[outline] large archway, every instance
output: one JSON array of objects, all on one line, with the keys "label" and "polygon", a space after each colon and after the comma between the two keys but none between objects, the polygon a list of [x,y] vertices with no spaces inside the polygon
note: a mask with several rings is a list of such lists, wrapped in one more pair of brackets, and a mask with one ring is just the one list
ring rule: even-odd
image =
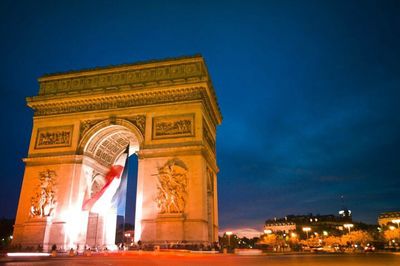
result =
[{"label": "large archway", "polygon": [[40,95],[28,98],[28,104],[35,112],[32,134],[23,182],[14,232],[14,244],[36,247],[41,244],[45,249],[54,244],[63,249],[87,246],[112,246],[115,242],[115,229],[116,209],[109,199],[99,204],[94,203],[102,194],[112,166],[124,164],[124,158],[136,153],[138,160],[135,226],[135,240],[147,244],[210,244],[218,239],[217,175],[218,170],[215,151],[216,127],[222,120],[213,89],[202,56],[184,58],[51,75],[40,78]]},{"label": "large archway", "polygon": [[[138,153],[143,137],[138,129],[127,120],[115,120],[111,126],[109,121],[102,121],[95,125],[93,129],[88,131],[81,144],[81,149],[84,156],[82,162],[82,169],[86,185],[82,186],[84,195],[82,205],[84,210],[87,214],[81,222],[82,226],[79,233],[80,239],[70,239],[70,244],[77,243],[91,247],[106,247],[110,249],[114,248],[116,243],[115,241],[117,221],[117,215],[125,215],[125,203],[122,211],[117,201],[125,201],[127,180],[119,180],[113,187],[108,185],[107,177],[113,167],[118,166],[128,167],[127,163],[130,156]],[[123,176],[124,169],[118,179],[127,179],[129,176]],[[93,202],[91,207],[84,204],[89,202]],[[121,189],[122,193],[118,193]]]}]

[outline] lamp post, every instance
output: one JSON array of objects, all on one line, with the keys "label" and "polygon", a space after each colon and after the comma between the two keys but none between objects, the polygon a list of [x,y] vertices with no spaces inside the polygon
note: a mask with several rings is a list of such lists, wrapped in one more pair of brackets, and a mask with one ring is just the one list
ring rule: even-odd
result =
[{"label": "lamp post", "polygon": [[233,233],[231,231],[227,231],[229,232],[226,232],[226,234],[228,237],[228,249],[230,246],[230,237]]},{"label": "lamp post", "polygon": [[309,227],[304,227],[302,228],[303,232],[306,232],[307,238],[308,240],[308,232],[312,231],[311,230],[311,228]]},{"label": "lamp post", "polygon": [[392,220],[392,223],[396,223],[398,228],[399,228],[400,220],[400,219],[396,219]]},{"label": "lamp post", "polygon": [[352,224],[344,224],[343,226],[349,230],[349,234],[351,229],[351,228],[355,226]]}]

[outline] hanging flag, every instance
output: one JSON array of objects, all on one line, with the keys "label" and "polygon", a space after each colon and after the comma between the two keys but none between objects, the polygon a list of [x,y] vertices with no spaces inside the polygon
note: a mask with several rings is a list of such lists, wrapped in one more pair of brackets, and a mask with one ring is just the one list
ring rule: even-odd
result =
[{"label": "hanging flag", "polygon": [[125,162],[125,166],[123,170],[123,172],[121,176],[121,180],[120,184],[111,201],[112,207],[112,208],[117,210],[117,215],[124,216],[125,216],[126,202],[127,186],[129,158],[129,145],[126,150],[126,154],[127,154]]},{"label": "hanging flag", "polygon": [[127,172],[128,164],[127,164],[129,153],[129,146],[128,146],[125,153],[122,154],[111,168],[105,177],[104,184],[100,190],[99,190],[83,203],[82,209],[97,213],[108,210],[111,208],[117,208],[118,206],[119,197],[121,197],[116,194],[123,196],[126,202],[126,185],[127,173],[125,177],[124,172]]}]

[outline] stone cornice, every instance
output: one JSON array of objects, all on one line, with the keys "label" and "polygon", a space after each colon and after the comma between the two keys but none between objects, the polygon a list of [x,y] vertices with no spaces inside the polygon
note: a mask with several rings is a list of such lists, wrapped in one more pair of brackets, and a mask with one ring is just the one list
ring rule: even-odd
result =
[{"label": "stone cornice", "polygon": [[149,147],[145,147],[141,150],[139,150],[138,155],[138,159],[152,158],[177,156],[194,155],[202,155],[206,160],[211,168],[216,173],[220,172],[215,158],[215,154],[205,145],[200,142],[193,142],[191,143],[186,143],[177,149],[177,146],[171,147],[162,147],[162,144],[158,147],[153,146]]},{"label": "stone cornice", "polygon": [[24,158],[23,161],[27,166],[41,165],[60,164],[70,164],[81,163],[83,157],[80,155],[53,155],[55,156],[42,155],[42,156],[34,158],[32,157]]},{"label": "stone cornice", "polygon": [[162,66],[168,66],[172,64],[176,64],[192,62],[202,62],[204,61],[201,55],[197,54],[198,55],[176,57],[172,57],[168,58],[151,60],[139,61],[134,63],[116,64],[118,65],[100,66],[90,68],[52,73],[48,73],[39,78],[39,81],[44,80],[53,79],[55,76],[56,78],[60,76],[69,77],[83,76],[93,72],[103,72],[101,73],[115,72],[116,68],[118,70],[141,69]]},{"label": "stone cornice", "polygon": [[216,126],[221,123],[221,117],[219,111],[215,109],[207,92],[207,86],[192,87],[170,88],[134,91],[117,91],[106,94],[90,95],[84,95],[67,96],[63,98],[59,97],[43,97],[39,96],[27,98],[27,103],[34,111],[36,116],[41,116],[65,114],[92,111],[107,110],[121,108],[144,106],[148,105],[174,103],[197,100],[201,100],[204,104],[205,108]]}]

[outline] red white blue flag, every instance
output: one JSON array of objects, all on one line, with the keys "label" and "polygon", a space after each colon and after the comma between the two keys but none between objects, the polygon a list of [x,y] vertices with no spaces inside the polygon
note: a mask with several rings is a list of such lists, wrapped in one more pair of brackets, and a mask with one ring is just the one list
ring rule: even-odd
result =
[{"label": "red white blue flag", "polygon": [[83,202],[82,209],[97,213],[112,209],[117,210],[118,215],[125,215],[126,196],[127,186],[128,168],[129,146],[128,146],[125,153],[120,156],[116,162],[110,169],[104,178],[102,187],[96,192],[88,199]]}]

